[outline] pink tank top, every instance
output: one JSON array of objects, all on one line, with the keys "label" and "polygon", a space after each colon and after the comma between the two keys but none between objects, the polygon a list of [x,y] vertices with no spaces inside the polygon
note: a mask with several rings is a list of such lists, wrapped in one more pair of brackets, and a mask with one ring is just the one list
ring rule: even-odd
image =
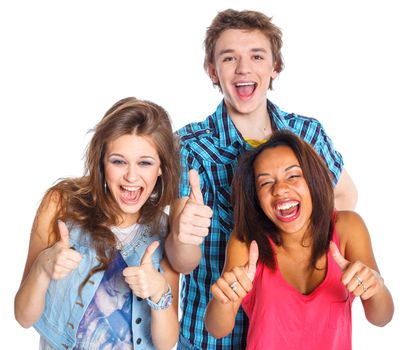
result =
[{"label": "pink tank top", "polygon": [[[246,349],[254,349],[337,350],[348,350],[352,348],[352,327],[351,308],[354,296],[348,292],[341,282],[342,272],[329,252],[328,255],[328,264],[326,276],[320,285],[309,295],[304,295],[286,282],[277,266],[274,272],[260,262],[258,263],[252,289],[242,302],[242,306],[249,319],[249,326]],[[335,227],[334,228],[333,241],[340,247]]]}]

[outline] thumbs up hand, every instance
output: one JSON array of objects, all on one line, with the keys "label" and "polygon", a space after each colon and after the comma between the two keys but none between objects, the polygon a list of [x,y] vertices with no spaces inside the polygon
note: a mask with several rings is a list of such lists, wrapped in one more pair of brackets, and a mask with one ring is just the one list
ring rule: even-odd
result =
[{"label": "thumbs up hand", "polygon": [[235,302],[244,298],[252,288],[252,284],[256,271],[256,267],[259,255],[258,245],[256,241],[252,241],[249,248],[249,260],[245,266],[235,267],[230,271],[224,272],[220,278],[212,285],[211,290],[213,297],[222,303],[226,304],[231,301]]},{"label": "thumbs up hand", "polygon": [[342,278],[342,282],[349,292],[354,294],[354,296],[359,297],[364,300],[370,299],[373,296],[379,292],[384,288],[384,282],[379,273],[361,262],[357,261],[352,263],[343,257],[335,243],[331,241],[330,244],[330,252],[333,258],[342,271],[343,273]]},{"label": "thumbs up hand", "polygon": [[69,232],[64,222],[59,220],[58,223],[60,238],[53,246],[45,250],[42,255],[42,265],[43,269],[51,279],[59,280],[65,277],[73,270],[77,268],[82,258],[81,254],[72,249],[71,250],[69,239]]},{"label": "thumbs up hand", "polygon": [[193,202],[202,205],[204,204],[203,199],[203,197],[200,186],[200,181],[199,174],[194,169],[190,169],[188,174],[190,187],[190,194],[189,199]]},{"label": "thumbs up hand", "polygon": [[257,243],[256,241],[252,241],[249,248],[249,259],[248,263],[245,267],[245,270],[248,277],[251,282],[253,282],[256,271],[256,267],[259,256],[259,252]]},{"label": "thumbs up hand", "polygon": [[147,248],[141,260],[141,264],[138,266],[133,266],[125,268],[123,272],[125,279],[133,293],[137,296],[143,298],[151,298],[151,301],[158,302],[163,294],[165,294],[168,290],[168,283],[162,274],[155,269],[152,263],[152,257],[159,245],[159,241],[153,241]]},{"label": "thumbs up hand", "polygon": [[212,211],[210,207],[204,205],[202,193],[200,187],[200,179],[198,174],[193,168],[189,172],[190,193],[189,198],[183,208],[178,218],[178,228],[176,231],[178,235],[178,239],[181,243],[199,245],[203,243],[204,238],[208,235],[209,229],[211,223]]}]

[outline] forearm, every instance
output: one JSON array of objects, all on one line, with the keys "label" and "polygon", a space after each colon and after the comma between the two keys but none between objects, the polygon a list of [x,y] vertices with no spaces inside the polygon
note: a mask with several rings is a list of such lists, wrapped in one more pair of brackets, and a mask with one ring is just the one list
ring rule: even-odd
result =
[{"label": "forearm", "polygon": [[166,239],[165,248],[168,259],[173,268],[178,272],[185,274],[192,272],[199,264],[201,259],[202,253],[200,245],[187,244],[180,242],[176,234],[171,232]]},{"label": "forearm", "polygon": [[240,306],[240,301],[236,302],[229,302],[225,304],[214,298],[210,300],[207,306],[204,320],[207,329],[210,334],[219,339],[229,334],[233,329],[235,324],[235,320],[237,312]]},{"label": "forearm", "polygon": [[365,314],[368,321],[373,324],[380,327],[385,326],[392,319],[394,311],[394,306],[393,302],[392,297],[387,287],[384,285],[382,291],[374,295],[368,300],[362,300],[363,305]]},{"label": "forearm", "polygon": [[50,281],[50,279],[41,266],[42,254],[40,254],[33,264],[31,269],[24,281],[22,283],[15,297],[14,308],[16,320],[25,328],[31,327],[40,317],[44,309],[45,297]]},{"label": "forearm", "polygon": [[179,325],[177,311],[172,303],[170,307],[164,310],[151,310],[151,332],[152,340],[156,348],[160,350],[162,349],[171,350],[178,341]]}]

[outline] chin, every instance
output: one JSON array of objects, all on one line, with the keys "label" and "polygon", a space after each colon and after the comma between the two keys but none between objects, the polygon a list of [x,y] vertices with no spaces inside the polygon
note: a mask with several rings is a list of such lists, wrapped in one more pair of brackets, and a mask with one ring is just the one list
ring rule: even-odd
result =
[{"label": "chin", "polygon": [[135,205],[126,205],[123,203],[120,205],[119,206],[122,212],[128,215],[133,215],[138,214],[141,209],[143,205],[139,203]]}]

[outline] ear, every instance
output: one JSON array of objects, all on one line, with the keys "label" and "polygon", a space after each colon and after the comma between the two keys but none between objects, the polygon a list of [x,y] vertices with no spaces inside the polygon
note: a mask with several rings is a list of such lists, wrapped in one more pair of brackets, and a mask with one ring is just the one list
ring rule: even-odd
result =
[{"label": "ear", "polygon": [[276,77],[277,77],[279,73],[277,71],[277,64],[275,61],[274,65],[271,75],[272,80],[276,79]]},{"label": "ear", "polygon": [[208,73],[213,84],[218,84],[219,82],[219,81],[216,69],[215,68],[212,64],[208,64]]},{"label": "ear", "polygon": [[160,166],[158,172],[158,177],[162,175],[162,171]]}]

